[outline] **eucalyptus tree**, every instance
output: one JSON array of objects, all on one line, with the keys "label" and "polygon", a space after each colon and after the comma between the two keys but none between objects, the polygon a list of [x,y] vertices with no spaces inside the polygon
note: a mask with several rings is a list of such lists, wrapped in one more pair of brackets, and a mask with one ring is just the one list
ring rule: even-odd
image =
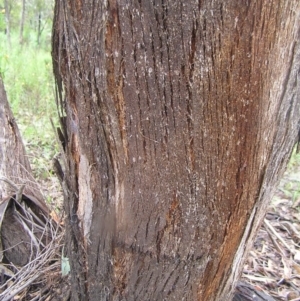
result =
[{"label": "eucalyptus tree", "polygon": [[65,199],[68,256],[71,264],[72,288],[72,300],[200,300],[211,301],[230,300],[248,250],[266,209],[267,204],[291,154],[299,130],[300,4],[298,0],[251,1],[225,0],[205,1],[183,0],[170,1],[150,0],[107,0],[64,1],[56,0],[53,35],[53,61],[61,116],[64,171],[61,175]]}]

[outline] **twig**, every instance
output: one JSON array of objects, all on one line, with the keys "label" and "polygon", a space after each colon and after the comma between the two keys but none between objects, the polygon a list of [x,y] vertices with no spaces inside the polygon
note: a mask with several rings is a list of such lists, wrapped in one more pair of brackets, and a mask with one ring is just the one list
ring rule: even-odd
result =
[{"label": "twig", "polygon": [[26,184],[22,184],[20,188],[17,190],[16,195],[16,202],[20,203],[22,198],[23,192],[24,189]]},{"label": "twig", "polygon": [[281,242],[294,256],[295,252],[295,251],[290,248],[290,247],[282,238],[276,231],[272,225],[266,220],[268,219],[264,219],[264,223],[267,227]]},{"label": "twig", "polygon": [[0,180],[5,182],[11,186],[15,191],[16,196],[15,199],[18,203],[20,203],[22,198],[23,191],[25,187],[26,183],[20,185],[22,186],[19,187],[14,183],[8,179],[3,177],[0,177]]},{"label": "twig", "polygon": [[9,294],[2,299],[2,301],[9,301],[17,294],[33,282],[38,278],[44,273],[50,270],[59,266],[58,264],[54,265],[53,263],[53,265],[45,269],[41,272],[36,274],[35,276],[30,276],[32,277],[25,282],[25,283],[14,290]]},{"label": "twig", "polygon": [[[60,242],[63,236],[61,232],[58,236],[58,228],[56,229],[50,224],[50,231],[51,229],[53,239],[43,251],[37,255],[35,259],[31,261],[19,270],[14,276],[14,283],[4,291],[0,295],[0,300],[9,300],[29,285],[39,277],[47,272],[60,266],[59,258],[56,254],[58,248],[59,250],[61,246]],[[53,260],[57,260],[57,263],[45,268],[45,266]],[[4,283],[0,288],[2,289],[7,285]]]},{"label": "twig", "polygon": [[0,181],[3,181],[10,185],[10,186],[16,190],[18,190],[18,188],[13,182],[6,178],[2,177],[0,177]]}]

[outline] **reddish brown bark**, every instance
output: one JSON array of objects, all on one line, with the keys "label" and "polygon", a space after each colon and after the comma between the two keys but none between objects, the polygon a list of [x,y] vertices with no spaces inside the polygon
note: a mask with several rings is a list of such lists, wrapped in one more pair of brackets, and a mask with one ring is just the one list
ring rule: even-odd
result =
[{"label": "reddish brown bark", "polygon": [[234,286],[241,271],[243,259],[264,214],[266,205],[291,153],[299,128],[299,86],[297,79],[300,62],[299,29],[300,4],[296,0],[267,2],[261,1],[121,1],[56,1],[53,40],[53,60],[59,95],[64,87],[65,101],[60,103],[67,113],[64,128],[66,143],[65,201],[69,239],[68,245],[72,268],[73,300],[230,300]]}]

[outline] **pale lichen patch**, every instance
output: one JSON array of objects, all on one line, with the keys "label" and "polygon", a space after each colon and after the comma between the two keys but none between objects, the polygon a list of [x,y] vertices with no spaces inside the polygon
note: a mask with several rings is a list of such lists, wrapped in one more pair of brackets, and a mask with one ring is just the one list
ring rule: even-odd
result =
[{"label": "pale lichen patch", "polygon": [[91,167],[85,155],[80,155],[79,170],[78,175],[79,197],[78,209],[77,214],[81,221],[81,225],[83,229],[85,244],[90,243],[89,239],[89,235],[91,226],[92,219],[93,207],[92,193],[90,185],[91,181],[90,170],[91,172]]}]

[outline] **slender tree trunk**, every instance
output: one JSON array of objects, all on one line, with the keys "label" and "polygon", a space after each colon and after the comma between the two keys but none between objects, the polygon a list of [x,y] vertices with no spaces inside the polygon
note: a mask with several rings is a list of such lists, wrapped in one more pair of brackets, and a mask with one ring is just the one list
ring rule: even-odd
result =
[{"label": "slender tree trunk", "polygon": [[24,37],[23,34],[24,30],[25,16],[26,4],[26,0],[22,0],[22,6],[21,15],[20,26],[19,39],[19,43],[22,45],[24,41]]},{"label": "slender tree trunk", "polygon": [[10,27],[10,6],[8,2],[8,0],[4,0],[5,12],[6,29],[6,33],[9,49],[11,49],[11,44]]},{"label": "slender tree trunk", "polygon": [[127,1],[116,0],[100,1],[62,1],[56,0],[53,36],[53,50],[54,68],[61,105],[67,115],[62,124],[65,137],[66,169],[64,183],[67,235],[72,278],[72,300],[182,300],[219,301],[230,300],[243,265],[243,261],[265,212],[267,204],[290,156],[299,128],[300,16],[300,4],[298,0],[250,1],[227,0],[205,1],[155,1],[151,0]]},{"label": "slender tree trunk", "polygon": [[39,47],[40,43],[40,39],[42,31],[41,24],[41,12],[39,12],[38,15],[38,23],[37,38],[37,44]]}]

